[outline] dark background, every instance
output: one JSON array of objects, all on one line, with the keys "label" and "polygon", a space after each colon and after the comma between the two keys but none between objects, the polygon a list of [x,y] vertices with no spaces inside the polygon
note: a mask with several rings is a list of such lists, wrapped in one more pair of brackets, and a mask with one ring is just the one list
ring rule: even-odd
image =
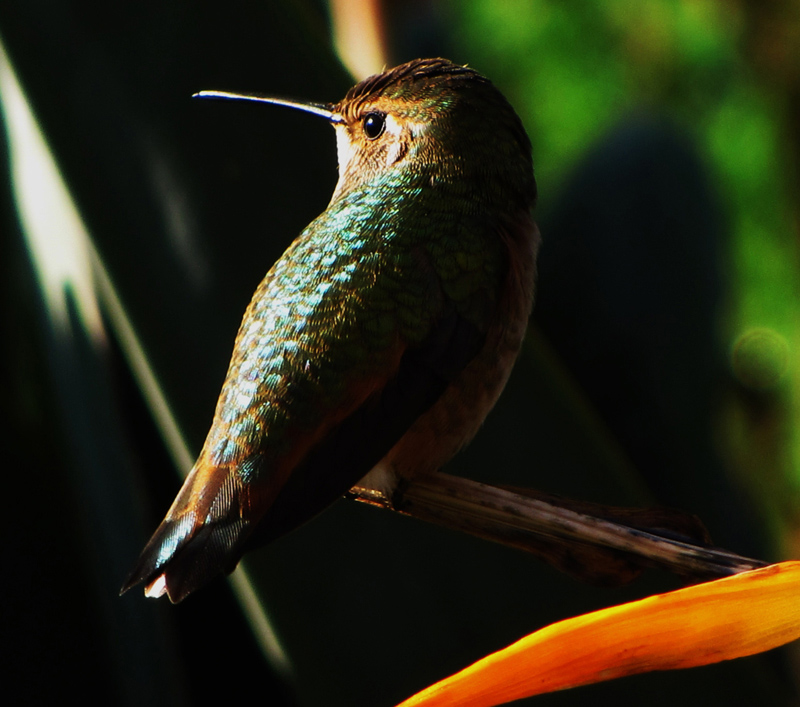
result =
[{"label": "dark background", "polygon": [[[93,2],[89,0],[5,0],[0,6],[0,37],[109,281],[97,291],[104,326],[92,328],[78,281],[66,278],[47,297],[29,227],[18,209],[18,136],[10,126],[1,150],[0,212],[2,433],[6,477],[2,630],[4,689],[14,704],[41,704],[74,696],[114,704],[205,704],[254,698],[272,705],[392,705],[426,685],[552,621],[679,586],[678,579],[653,571],[623,590],[587,587],[515,551],[345,501],[245,562],[289,663],[266,659],[229,585],[220,580],[177,607],[116,591],[179,487],[179,445],[165,438],[140,368],[150,368],[191,454],[197,453],[207,429],[241,315],[260,278],[296,234],[326,205],[337,176],[332,130],[317,118],[275,108],[190,101],[198,89],[258,91],[318,101],[336,101],[353,81],[332,52],[327,5],[311,2]],[[537,214],[543,236],[538,299],[529,341],[506,391],[475,442],[448,467],[450,472],[619,505],[665,504],[699,514],[720,546],[769,560],[792,555],[796,536],[797,302],[797,13],[789,3],[646,2],[627,4],[532,2],[401,3],[384,7],[391,64],[421,55],[445,55],[488,74],[519,110],[532,137],[541,198]],[[543,697],[536,704],[796,704],[795,671],[789,650],[706,668],[634,678]],[[123,323],[129,321],[142,350],[136,355]],[[67,223],[51,203],[35,205]],[[1,105],[11,127],[9,94]]]}]

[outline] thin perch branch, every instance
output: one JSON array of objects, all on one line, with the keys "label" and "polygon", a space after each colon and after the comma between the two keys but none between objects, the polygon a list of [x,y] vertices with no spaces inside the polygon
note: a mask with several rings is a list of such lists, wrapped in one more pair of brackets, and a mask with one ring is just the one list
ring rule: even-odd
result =
[{"label": "thin perch branch", "polygon": [[389,497],[382,491],[364,486],[356,486],[347,494],[353,499],[529,551],[563,570],[600,584],[619,584],[630,580],[645,566],[657,567],[697,579],[707,579],[731,575],[768,564],[696,542],[693,538],[681,537],[671,528],[643,529],[636,519],[636,511],[627,511],[633,521],[628,523],[607,519],[609,514],[618,516],[627,512],[612,508],[601,517],[571,509],[572,501],[531,497],[528,491],[521,493],[437,472],[421,479],[403,480]]}]

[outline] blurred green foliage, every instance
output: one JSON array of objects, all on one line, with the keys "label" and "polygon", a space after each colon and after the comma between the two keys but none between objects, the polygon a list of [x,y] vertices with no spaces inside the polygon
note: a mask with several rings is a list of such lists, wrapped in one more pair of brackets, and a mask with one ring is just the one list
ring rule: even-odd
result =
[{"label": "blurred green foliage", "polygon": [[[727,285],[717,324],[720,345],[729,352],[738,394],[728,400],[722,413],[722,445],[731,469],[758,500],[782,556],[794,555],[800,496],[800,306],[800,259],[798,255],[800,211],[800,147],[800,7],[794,2],[719,2],[715,0],[649,0],[645,2],[558,2],[550,0],[477,1],[448,4],[453,26],[452,40],[460,57],[487,72],[508,91],[532,134],[544,212],[557,198],[560,186],[582,156],[628,112],[646,110],[664,115],[692,138],[706,166],[712,188],[721,201],[730,227],[719,254]],[[766,328],[788,354],[786,364],[765,389],[737,376],[732,354],[752,330]],[[763,435],[764,403],[771,409],[769,436]],[[754,365],[770,368],[769,353],[757,355]]]}]

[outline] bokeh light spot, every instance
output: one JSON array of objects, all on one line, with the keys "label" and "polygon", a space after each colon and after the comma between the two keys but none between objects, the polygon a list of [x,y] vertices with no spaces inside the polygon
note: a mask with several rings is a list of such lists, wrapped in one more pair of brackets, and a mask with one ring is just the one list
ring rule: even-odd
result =
[{"label": "bokeh light spot", "polygon": [[754,328],[743,333],[735,342],[732,352],[732,369],[737,380],[746,387],[753,390],[768,390],[777,386],[787,371],[789,358],[789,347],[786,339],[774,330],[767,328]]}]

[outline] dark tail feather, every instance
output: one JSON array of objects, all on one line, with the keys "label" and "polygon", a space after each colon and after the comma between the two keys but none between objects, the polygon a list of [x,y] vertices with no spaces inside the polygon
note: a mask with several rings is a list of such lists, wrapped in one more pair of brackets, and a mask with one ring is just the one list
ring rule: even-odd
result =
[{"label": "dark tail feather", "polygon": [[257,519],[243,517],[243,508],[249,507],[249,490],[243,484],[239,475],[228,467],[211,465],[201,456],[185,482],[168,513],[143,550],[133,570],[121,590],[122,594],[139,583],[146,582],[145,595],[157,598],[166,593],[173,603],[177,603],[218,575],[232,571],[241,557],[244,543],[250,534],[251,526]]},{"label": "dark tail feather", "polygon": [[145,591],[146,595],[156,597],[166,593],[172,603],[178,603],[191,593],[203,586],[218,575],[232,571],[241,556],[241,547],[248,534],[248,522],[239,518],[231,521],[224,520],[198,525],[193,523],[190,515],[176,521],[164,520],[142,552],[136,565],[121,589],[121,594],[143,582],[147,583]]}]

